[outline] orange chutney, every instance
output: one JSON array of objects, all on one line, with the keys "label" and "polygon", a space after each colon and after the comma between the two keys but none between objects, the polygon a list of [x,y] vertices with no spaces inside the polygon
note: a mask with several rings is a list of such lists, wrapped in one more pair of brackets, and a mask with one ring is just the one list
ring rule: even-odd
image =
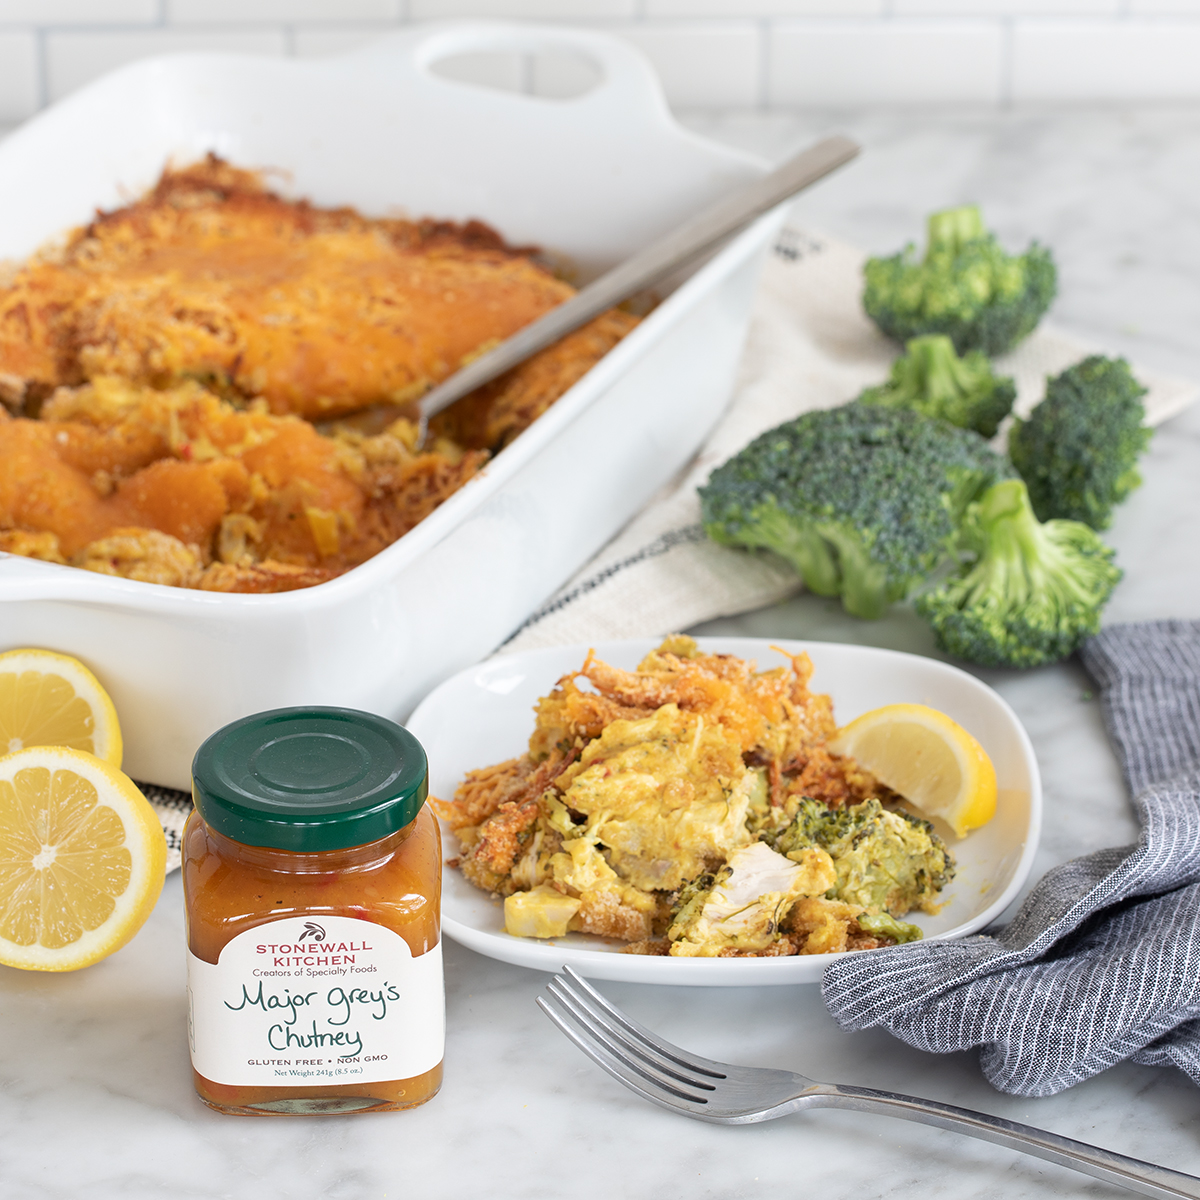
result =
[{"label": "orange chutney", "polygon": [[193,769],[194,812],[185,827],[182,849],[189,966],[189,1026],[195,1087],[202,1101],[223,1112],[241,1114],[318,1114],[399,1110],[433,1098],[441,1086],[444,1009],[440,941],[440,837],[437,822],[425,804],[426,770],[423,750],[406,730],[380,718],[342,708],[278,709],[239,721],[212,735],[197,754]]}]

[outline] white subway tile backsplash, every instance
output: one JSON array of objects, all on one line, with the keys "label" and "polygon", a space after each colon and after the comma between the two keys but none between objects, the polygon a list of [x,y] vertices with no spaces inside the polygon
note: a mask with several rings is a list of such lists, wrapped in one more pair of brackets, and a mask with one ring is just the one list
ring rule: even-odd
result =
[{"label": "white subway tile backsplash", "polygon": [[767,98],[770,105],[843,106],[876,103],[933,102],[998,102],[1002,95],[1003,65],[1003,29],[984,22],[889,22],[847,22],[780,23],[771,33],[768,60]]},{"label": "white subway tile backsplash", "polygon": [[408,14],[414,20],[476,18],[556,21],[560,20],[621,19],[636,16],[638,0],[408,0]]},{"label": "white subway tile backsplash", "polygon": [[25,120],[36,112],[39,100],[38,87],[36,41],[35,36],[28,32],[1,32],[0,37],[0,123],[9,124]]},{"label": "white subway tile backsplash", "polygon": [[645,16],[652,18],[682,18],[730,17],[751,18],[794,17],[877,17],[885,14],[887,0],[645,0]]},{"label": "white subway tile backsplash", "polygon": [[[591,26],[625,38],[650,56],[672,105],[683,108],[732,108],[958,102],[999,103],[1014,100],[1200,99],[1200,0],[0,0],[0,121],[19,120],[41,105],[124,63],[145,55],[192,49],[232,50],[307,57],[345,52],[412,21],[473,19],[531,21]],[[565,52],[532,56],[466,55],[443,63],[441,73],[465,83],[565,98],[595,87],[597,69],[584,58]]]},{"label": "white subway tile backsplash", "polygon": [[0,0],[0,25],[17,24],[44,26],[71,24],[104,25],[113,24],[155,24],[159,18],[159,0]]},{"label": "white subway tile backsplash", "polygon": [[402,0],[166,0],[165,16],[168,24],[251,24],[322,22],[395,21],[402,16]]},{"label": "white subway tile backsplash", "polygon": [[1089,99],[1145,100],[1200,99],[1200,21],[1142,21],[1130,19],[1120,23],[1019,21],[1014,30],[1012,95],[1015,100],[1046,101]]},{"label": "white subway tile backsplash", "polygon": [[1173,15],[1195,15],[1200,16],[1200,0],[1127,0],[1131,15],[1138,16]]},{"label": "white subway tile backsplash", "polygon": [[892,0],[894,16],[968,16],[991,17],[1024,16],[1049,17],[1076,16],[1115,16],[1122,12],[1126,0]]},{"label": "white subway tile backsplash", "polygon": [[754,23],[690,24],[682,29],[653,24],[625,25],[612,29],[646,54],[658,73],[668,101],[672,106],[686,108],[746,108],[756,106],[759,100],[759,74],[761,58],[761,31]]},{"label": "white subway tile backsplash", "polygon": [[102,74],[124,64],[152,55],[198,51],[228,51],[282,56],[286,51],[287,40],[283,31],[188,31],[157,29],[144,31],[96,32],[61,32],[48,34],[46,49],[49,98],[53,100],[73,91]]}]

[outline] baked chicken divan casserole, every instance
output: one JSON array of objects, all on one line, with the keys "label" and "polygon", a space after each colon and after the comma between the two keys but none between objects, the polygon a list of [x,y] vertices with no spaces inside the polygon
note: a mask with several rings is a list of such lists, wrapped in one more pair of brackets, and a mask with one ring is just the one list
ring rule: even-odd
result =
[{"label": "baked chicken divan casserole", "polygon": [[133,579],[219,591],[272,592],[317,584],[362,563],[412,528],[541,414],[629,331],[637,319],[619,310],[606,313],[440,415],[420,447],[413,404],[428,388],[574,293],[526,248],[513,248],[482,223],[366,218],[350,208],[324,209],[273,194],[259,176],[212,158],[166,172],[147,196],[94,220],[0,279],[0,550]]}]

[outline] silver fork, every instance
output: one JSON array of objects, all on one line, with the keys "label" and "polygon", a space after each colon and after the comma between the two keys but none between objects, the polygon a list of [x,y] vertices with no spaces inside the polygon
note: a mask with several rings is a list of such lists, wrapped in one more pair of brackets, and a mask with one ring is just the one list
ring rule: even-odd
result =
[{"label": "silver fork", "polygon": [[661,1039],[616,1008],[568,966],[550,982],[537,1003],[562,1032],[601,1067],[644,1099],[676,1112],[711,1123],[738,1124],[768,1120],[808,1108],[835,1107],[883,1114],[953,1130],[1067,1167],[1146,1196],[1200,1199],[1200,1179],[1195,1177],[1008,1120],[941,1103],[867,1088],[820,1083],[790,1071],[729,1065],[695,1055]]}]

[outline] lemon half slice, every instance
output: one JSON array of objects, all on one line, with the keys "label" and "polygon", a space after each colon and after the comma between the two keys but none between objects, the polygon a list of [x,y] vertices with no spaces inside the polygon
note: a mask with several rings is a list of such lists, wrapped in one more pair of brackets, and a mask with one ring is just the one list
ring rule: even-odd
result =
[{"label": "lemon half slice", "polygon": [[34,970],[65,971],[87,966],[113,953],[131,939],[148,917],[163,887],[166,856],[165,835],[153,809],[130,779],[111,765],[85,752],[59,747],[33,747],[0,757],[0,964]]},{"label": "lemon half slice", "polygon": [[995,813],[997,793],[996,773],[989,757],[973,736],[942,712],[919,704],[895,704],[873,710],[848,723],[829,743],[830,751],[849,756],[908,801],[921,815],[944,819],[959,837],[989,821]]},{"label": "lemon half slice", "polygon": [[39,649],[19,649],[0,654],[0,755],[32,746],[64,746],[88,752],[119,768],[122,758],[122,738],[113,702],[92,673],[77,660],[67,655]]}]

